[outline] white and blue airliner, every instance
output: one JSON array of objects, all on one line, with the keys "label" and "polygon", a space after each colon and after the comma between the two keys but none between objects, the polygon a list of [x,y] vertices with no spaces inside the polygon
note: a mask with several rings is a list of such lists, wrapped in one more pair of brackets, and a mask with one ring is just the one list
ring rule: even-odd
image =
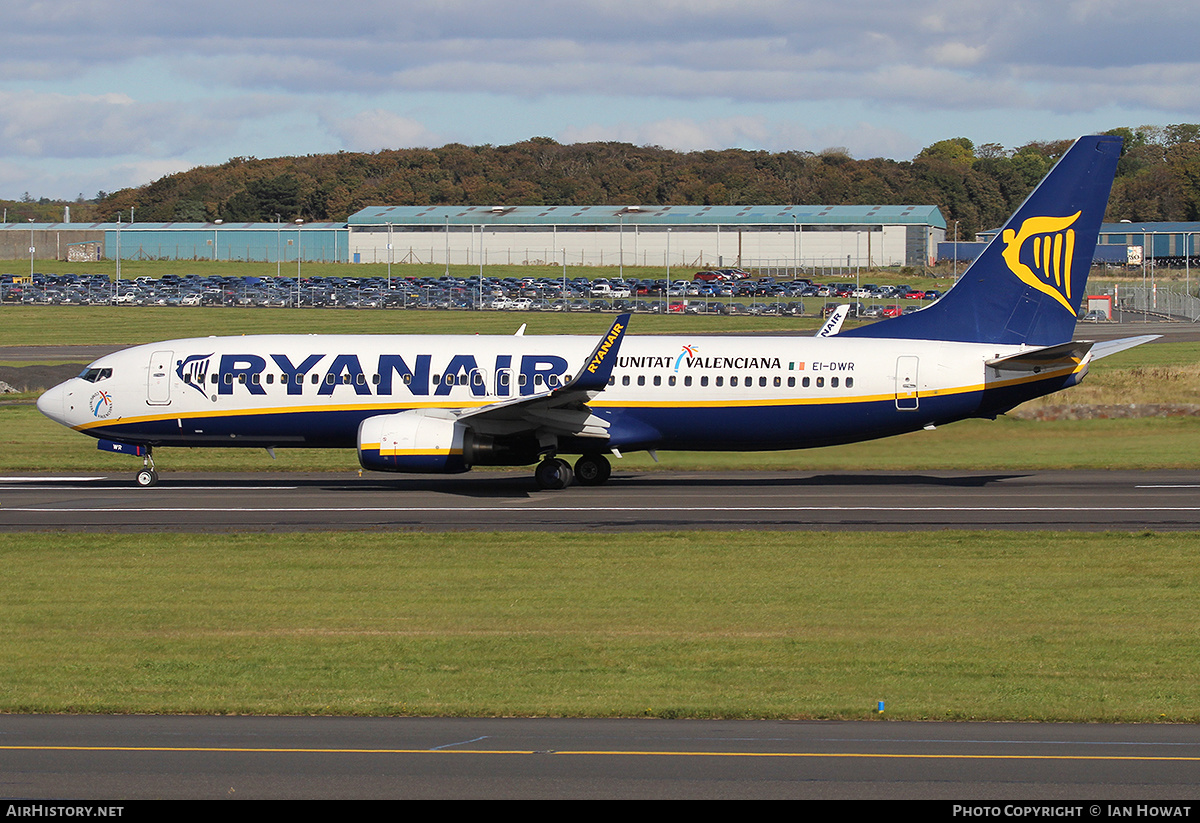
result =
[{"label": "white and blue airliner", "polygon": [[1120,138],[1089,135],[1074,144],[946,296],[920,311],[837,333],[841,315],[816,336],[639,336],[628,334],[630,315],[621,315],[600,338],[576,336],[386,335],[274,335],[180,339],[140,346],[105,356],[39,398],[38,407],[48,418],[98,439],[100,448],[144,457],[136,482],[147,487],[157,482],[152,455],[156,447],[356,448],[362,468],[379,471],[456,473],[478,466],[536,465],[535,480],[543,490],[604,483],[612,470],[609,457],[640,450],[775,450],[826,446],[886,437],[968,418],[994,418],[1023,402],[1079,383],[1093,360],[1154,338],[1147,336],[1100,343],[1073,340],[1075,324],[1120,151]]}]

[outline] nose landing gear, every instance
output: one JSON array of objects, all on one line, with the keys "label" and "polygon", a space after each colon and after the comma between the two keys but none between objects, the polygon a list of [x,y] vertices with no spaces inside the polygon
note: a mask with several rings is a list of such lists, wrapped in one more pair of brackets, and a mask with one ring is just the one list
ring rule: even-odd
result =
[{"label": "nose landing gear", "polygon": [[137,473],[136,478],[137,484],[142,487],[150,487],[156,485],[159,479],[154,467],[151,448],[146,446],[143,469]]}]

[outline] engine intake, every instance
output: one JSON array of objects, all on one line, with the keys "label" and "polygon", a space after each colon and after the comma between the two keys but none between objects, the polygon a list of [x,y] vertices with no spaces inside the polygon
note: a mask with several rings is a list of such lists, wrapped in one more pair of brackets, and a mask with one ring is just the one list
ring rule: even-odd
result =
[{"label": "engine intake", "polygon": [[367,470],[397,472],[456,473],[468,471],[471,467],[464,452],[467,427],[452,419],[430,416],[423,409],[367,418],[359,425],[357,450],[360,465]]}]

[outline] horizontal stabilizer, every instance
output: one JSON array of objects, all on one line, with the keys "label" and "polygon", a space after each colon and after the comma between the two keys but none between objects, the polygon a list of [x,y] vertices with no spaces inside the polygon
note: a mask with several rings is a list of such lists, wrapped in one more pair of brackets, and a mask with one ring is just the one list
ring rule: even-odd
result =
[{"label": "horizontal stabilizer", "polygon": [[1038,373],[1053,369],[1078,366],[1086,357],[1095,344],[1088,341],[1073,341],[1068,343],[1025,351],[1010,355],[987,360],[986,365],[991,368],[1012,371],[1026,371]]},{"label": "horizontal stabilizer", "polygon": [[1092,346],[1092,359],[1099,359],[1154,340],[1160,338],[1162,335],[1145,335],[1134,337],[1098,342]]}]

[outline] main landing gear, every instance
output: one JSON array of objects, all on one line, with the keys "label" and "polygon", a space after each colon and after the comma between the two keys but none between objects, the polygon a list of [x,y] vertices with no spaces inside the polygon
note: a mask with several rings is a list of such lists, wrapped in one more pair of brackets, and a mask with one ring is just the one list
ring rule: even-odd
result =
[{"label": "main landing gear", "polygon": [[146,447],[143,469],[137,473],[136,478],[137,484],[142,487],[150,487],[156,485],[158,481],[158,475],[154,468],[154,464],[150,447]]},{"label": "main landing gear", "polygon": [[585,486],[594,486],[604,484],[611,476],[611,465],[605,456],[598,454],[590,454],[581,456],[576,462],[573,469],[566,460],[556,457],[548,457],[541,461],[535,470],[535,480],[539,488],[545,490],[563,490],[574,481]]}]

